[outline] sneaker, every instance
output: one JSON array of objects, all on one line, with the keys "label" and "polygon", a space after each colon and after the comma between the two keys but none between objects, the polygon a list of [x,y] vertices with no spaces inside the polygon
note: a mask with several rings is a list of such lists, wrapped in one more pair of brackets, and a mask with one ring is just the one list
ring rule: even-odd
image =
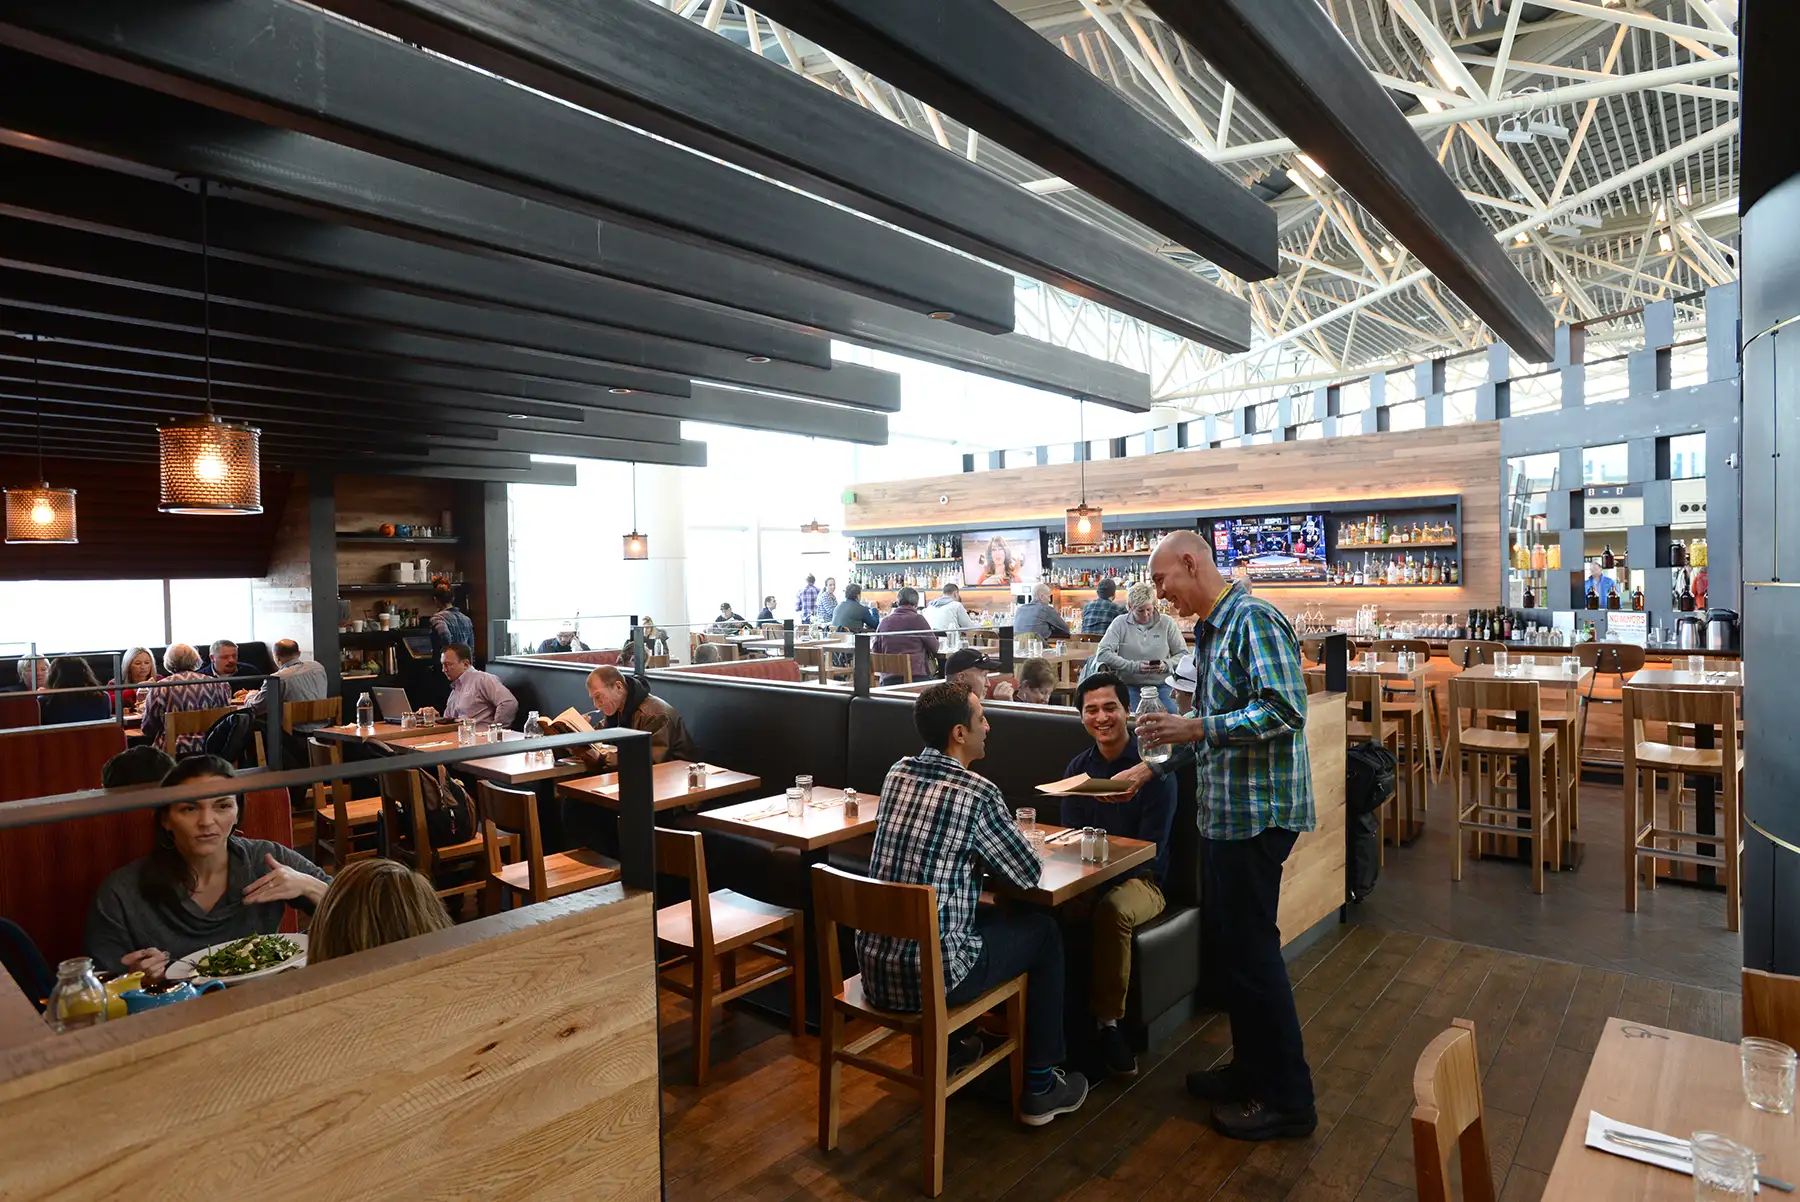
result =
[{"label": "sneaker", "polygon": [[1107,1073],[1115,1077],[1135,1077],[1138,1072],[1137,1058],[1129,1046],[1122,1030],[1116,1024],[1098,1028],[1096,1039],[1096,1052]]},{"label": "sneaker", "polygon": [[1253,1099],[1245,1102],[1228,1102],[1216,1104],[1211,1110],[1211,1125],[1220,1133],[1230,1138],[1254,1142],[1282,1138],[1304,1138],[1312,1134],[1317,1125],[1316,1109],[1310,1108],[1304,1111],[1284,1112],[1271,1109]]},{"label": "sneaker", "polygon": [[1250,1096],[1248,1085],[1235,1063],[1229,1062],[1219,1069],[1190,1071],[1186,1077],[1186,1088],[1190,1095],[1202,1101],[1216,1103],[1242,1102]]},{"label": "sneaker", "polygon": [[960,1037],[953,1038],[949,1045],[946,1070],[947,1076],[951,1077],[974,1064],[984,1053],[985,1047],[980,1037],[974,1033]]},{"label": "sneaker", "polygon": [[1040,1094],[1026,1093],[1021,1104],[1021,1119],[1026,1125],[1041,1126],[1050,1123],[1056,1116],[1078,1110],[1084,1102],[1088,1091],[1087,1081],[1081,1073],[1053,1069],[1053,1083],[1050,1089]]}]

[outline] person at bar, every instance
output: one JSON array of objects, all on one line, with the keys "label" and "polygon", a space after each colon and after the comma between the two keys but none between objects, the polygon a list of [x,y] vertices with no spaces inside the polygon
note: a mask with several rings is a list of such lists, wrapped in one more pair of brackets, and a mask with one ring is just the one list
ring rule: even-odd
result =
[{"label": "person at bar", "polygon": [[1097,582],[1096,597],[1083,606],[1081,620],[1081,633],[1089,635],[1104,635],[1114,620],[1126,612],[1125,607],[1116,603],[1117,582],[1109,577]]},{"label": "person at bar", "polygon": [[[228,794],[158,806],[153,813],[156,842],[150,854],[111,873],[101,884],[90,907],[84,948],[100,969],[117,973],[143,971],[148,980],[160,980],[170,963],[207,947],[256,934],[276,934],[289,904],[309,913],[325,895],[329,877],[298,852],[274,842],[247,839],[234,833],[239,819],[239,797]],[[177,763],[161,782],[165,787],[203,780],[230,781],[235,774],[230,764],[216,756],[196,755]]]},{"label": "person at bar", "polygon": [[[1192,717],[1151,713],[1137,720],[1139,741],[1185,748],[1194,756],[1206,917],[1217,939],[1232,1034],[1233,1060],[1221,1069],[1189,1072],[1187,1091],[1211,1105],[1211,1122],[1224,1135],[1245,1140],[1306,1137],[1317,1127],[1314,1092],[1277,923],[1282,868],[1299,835],[1315,827],[1311,771],[1304,731],[1308,703],[1297,638],[1281,611],[1221,576],[1208,546],[1194,531],[1178,531],[1162,538],[1148,563],[1157,592],[1182,615],[1197,617],[1195,663],[1198,686]],[[1115,777],[1142,786],[1154,775],[1140,763]]]},{"label": "person at bar", "polygon": [[872,611],[861,602],[862,591],[860,584],[853,582],[845,587],[843,600],[837,604],[830,617],[830,625],[834,628],[855,633],[876,630],[879,621]]},{"label": "person at bar", "polygon": [[977,628],[980,624],[968,611],[962,603],[959,585],[947,583],[942,586],[941,593],[925,610],[925,616],[931,629],[939,632]]},{"label": "person at bar", "polygon": [[541,641],[536,651],[540,654],[590,650],[589,646],[580,640],[574,622],[564,623],[556,635]]},{"label": "person at bar", "polygon": [[473,620],[456,605],[452,585],[446,580],[439,578],[433,582],[432,596],[439,609],[429,617],[429,623],[434,653],[441,655],[444,650],[454,645],[473,646],[475,634]]},{"label": "person at bar", "polygon": [[[628,675],[611,665],[602,665],[593,669],[587,677],[586,688],[595,708],[585,716],[595,730],[624,728],[641,731],[652,735],[651,754],[653,763],[662,763],[671,759],[697,761],[699,756],[680,716],[673,706],[652,694],[647,680],[634,674]],[[597,743],[571,749],[591,765],[611,767],[616,763],[614,748],[608,743]]]},{"label": "person at bar", "polygon": [[452,720],[472,719],[481,727],[496,722],[511,728],[518,706],[516,697],[497,677],[473,666],[473,648],[459,643],[445,648],[441,655],[442,668],[451,685],[450,694],[443,711],[444,718]]},{"label": "person at bar", "polygon": [[1148,685],[1158,688],[1161,701],[1167,709],[1172,700],[1163,684],[1169,667],[1187,650],[1183,634],[1173,618],[1157,611],[1155,593],[1150,584],[1140,583],[1132,586],[1127,595],[1127,611],[1112,622],[1098,646],[1094,657],[1096,670],[1112,673],[1133,690]]},{"label": "person at bar", "polygon": [[1018,606],[1015,612],[1013,624],[1015,635],[1028,634],[1044,638],[1067,639],[1070,633],[1068,625],[1054,607],[1054,591],[1049,585],[1041,583],[1034,587],[1032,600]]},{"label": "person at bar", "polygon": [[[151,682],[157,678],[155,658],[147,648],[139,646],[130,648],[121,657],[123,680],[108,681],[109,686],[121,685],[130,686]],[[126,686],[119,690],[120,704],[124,711],[140,710],[149,692]]]},{"label": "person at bar", "polygon": [[[231,703],[230,685],[201,672],[199,653],[190,644],[174,643],[165,650],[162,661],[165,671],[164,687],[147,690],[142,727],[143,737],[153,742],[161,742],[168,713],[229,707]],[[176,747],[164,748],[176,758],[196,754],[204,749],[204,731],[181,736]]]},{"label": "person at bar", "polygon": [[[919,594],[915,588],[908,586],[897,590],[895,607],[879,622],[877,637],[873,640],[872,652],[876,654],[906,654],[910,656],[912,676],[915,681],[929,678],[933,673],[928,657],[938,651],[938,640],[927,620],[918,610]],[[901,677],[895,674],[883,674],[879,684],[886,685],[901,683]]]},{"label": "person at bar", "polygon": [[1025,703],[1040,704],[1050,704],[1057,682],[1056,673],[1045,659],[1035,657],[1025,661],[1019,668],[1017,685],[1013,692],[1012,700]]},{"label": "person at bar", "polygon": [[61,656],[51,664],[46,686],[48,690],[77,689],[92,689],[90,692],[52,694],[39,698],[40,720],[42,726],[106,720],[113,718],[111,704],[106,694],[100,691],[97,678],[87,661],[77,656]]},{"label": "person at bar", "polygon": [[809,573],[805,578],[804,584],[796,595],[795,609],[798,623],[804,625],[810,625],[813,621],[819,606],[820,591],[815,582],[815,576]]},{"label": "person at bar", "polygon": [[[890,768],[882,786],[869,875],[877,880],[935,887],[947,1006],[959,1006],[1021,973],[1027,974],[1025,1046],[1028,1082],[1020,1113],[1025,1124],[1039,1126],[1080,1108],[1088,1085],[1081,1073],[1063,1071],[1063,944],[1056,921],[1041,911],[978,906],[982,869],[1023,889],[1038,883],[1043,866],[1014,822],[999,787],[971,770],[984,755],[988,728],[980,699],[959,683],[944,682],[925,689],[914,705],[914,723],[925,748],[917,755],[901,759]],[[922,1009],[920,953],[917,943],[861,930],[854,937],[865,991],[874,1004],[905,1013]]]},{"label": "person at bar", "polygon": [[954,652],[945,660],[945,680],[963,684],[983,700],[1013,700],[1018,680],[998,674],[998,664],[978,649],[965,647]]},{"label": "person at bar", "polygon": [[[1091,918],[1092,937],[1089,1003],[1096,1025],[1096,1055],[1111,1076],[1131,1077],[1138,1072],[1137,1060],[1117,1022],[1124,1016],[1130,975],[1133,930],[1155,919],[1166,907],[1161,885],[1167,879],[1171,828],[1175,810],[1175,781],[1163,777],[1135,785],[1122,798],[1070,795],[1061,799],[1060,821],[1063,826],[1104,828],[1109,834],[1155,843],[1155,860],[1105,890],[1094,902]],[[1099,779],[1114,779],[1143,761],[1129,723],[1132,701],[1128,688],[1115,675],[1099,672],[1078,684],[1074,703],[1094,744],[1072,759],[1064,770],[1065,777],[1082,774]]]},{"label": "person at bar", "polygon": [[1585,588],[1586,595],[1595,597],[1598,609],[1606,609],[1610,607],[1610,599],[1617,591],[1617,583],[1607,575],[1598,561],[1590,561],[1586,566],[1587,578]]}]

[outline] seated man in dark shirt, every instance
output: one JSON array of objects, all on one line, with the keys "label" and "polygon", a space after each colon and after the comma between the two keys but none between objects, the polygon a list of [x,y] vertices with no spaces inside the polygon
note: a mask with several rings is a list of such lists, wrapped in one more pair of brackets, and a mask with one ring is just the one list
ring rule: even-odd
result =
[{"label": "seated man in dark shirt", "polygon": [[[1124,1013],[1130,973],[1133,930],[1157,917],[1166,907],[1160,884],[1167,877],[1170,832],[1175,809],[1175,779],[1170,776],[1140,784],[1121,797],[1067,795],[1061,800],[1061,825],[1072,827],[1096,826],[1112,834],[1155,843],[1158,853],[1151,863],[1108,889],[1094,902],[1090,1005],[1098,1025],[1097,1048],[1109,1074],[1135,1076],[1138,1064],[1117,1024]],[[1128,724],[1130,695],[1126,686],[1111,673],[1095,673],[1077,686],[1075,704],[1095,745],[1070,761],[1064,776],[1080,774],[1111,780],[1141,761],[1136,739]]]}]

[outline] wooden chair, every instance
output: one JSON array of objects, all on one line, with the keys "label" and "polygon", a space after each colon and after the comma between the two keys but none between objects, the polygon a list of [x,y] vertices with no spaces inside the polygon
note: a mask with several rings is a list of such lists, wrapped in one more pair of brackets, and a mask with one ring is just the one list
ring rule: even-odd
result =
[{"label": "wooden chair", "polygon": [[1622,760],[1591,755],[1585,743],[1592,705],[1623,705],[1622,691],[1629,676],[1646,666],[1645,648],[1619,643],[1583,643],[1576,645],[1573,652],[1583,666],[1594,669],[1595,677],[1583,692],[1579,707],[1577,742],[1578,759],[1575,775],[1579,779],[1580,765],[1591,763],[1610,769],[1622,767]]},{"label": "wooden chair", "polygon": [[1495,1202],[1496,1195],[1485,1129],[1485,1116],[1473,1022],[1458,1017],[1425,1048],[1416,1065],[1413,1082],[1416,1103],[1412,1119],[1416,1187],[1420,1202],[1449,1202],[1450,1157],[1454,1151],[1460,1158],[1464,1202]]},{"label": "wooden chair", "polygon": [[[1400,758],[1401,723],[1384,712],[1381,696],[1383,683],[1373,674],[1351,672],[1348,678],[1346,738],[1347,747],[1353,747],[1370,740],[1382,744],[1404,766]],[[1384,836],[1391,836],[1396,848],[1400,844],[1403,828],[1400,816],[1402,773],[1396,772],[1396,791],[1382,803]],[[1414,817],[1414,796],[1410,788],[1406,789],[1407,830]],[[1385,850],[1378,850],[1378,863],[1385,863]],[[1323,680],[1323,673],[1313,673]]]},{"label": "wooden chair", "polygon": [[[790,982],[791,1029],[796,1038],[805,1034],[804,912],[771,905],[727,889],[709,890],[701,833],[658,828],[655,835],[658,872],[681,877],[689,883],[691,899],[659,908],[656,917],[657,940],[677,950],[677,954],[658,963],[659,983],[692,1002],[695,1085],[704,1085],[710,1064],[710,1039],[714,1008],[786,977]],[[777,957],[778,965],[742,983],[737,978],[737,952],[751,948]],[[691,968],[691,980],[684,982],[668,974],[685,964]]]},{"label": "wooden chair", "polygon": [[1800,976],[1784,975],[1746,968],[1742,972],[1742,1035],[1776,1040],[1800,1049]]},{"label": "wooden chair", "polygon": [[[1014,1119],[1019,1117],[1025,1082],[1025,976],[1016,977],[951,1010],[946,1004],[936,892],[932,886],[880,882],[820,864],[812,868],[821,983],[819,1147],[829,1153],[838,1143],[841,1065],[850,1065],[918,1091],[924,1113],[926,1193],[936,1198],[942,1191],[947,1099],[1002,1059],[1009,1059]],[[839,953],[839,926],[919,943],[923,1011],[913,1014],[880,1009],[865,997],[861,974],[844,980]],[[948,1074],[949,1036],[1000,1006],[1004,1008],[1004,1039],[954,1076]],[[911,1072],[865,1054],[896,1033],[912,1038]],[[846,1041],[846,1025],[854,1020],[872,1022],[876,1029]]]},{"label": "wooden chair", "polygon": [[[488,915],[509,907],[517,894],[530,905],[620,880],[621,867],[618,861],[587,848],[575,848],[568,852],[546,854],[540,829],[536,795],[532,791],[507,788],[482,780],[478,784],[482,842],[485,850],[487,873],[482,909]],[[507,861],[505,839],[511,838],[518,855]]]},{"label": "wooden chair", "polygon": [[[439,898],[472,897],[479,902],[486,889],[485,874],[480,871],[486,847],[480,834],[450,846],[434,847],[431,841],[418,768],[379,774],[383,818],[387,828],[390,857],[403,863],[431,881]],[[501,836],[501,843],[517,858],[518,838],[509,834]],[[478,803],[474,816],[477,832],[482,829]],[[446,878],[460,868],[464,874],[446,883]]]},{"label": "wooden chair", "polygon": [[884,675],[900,675],[905,683],[913,683],[912,655],[907,653],[872,653],[870,656],[871,674],[877,678]]},{"label": "wooden chair", "polygon": [[[1401,721],[1403,739],[1411,756],[1416,759],[1422,750],[1422,764],[1434,781],[1440,778],[1441,765],[1436,755],[1436,745],[1441,739],[1442,722],[1437,691],[1428,678],[1419,687],[1409,683],[1387,682],[1384,692],[1384,709]],[[1417,654],[1422,670],[1428,671],[1433,652],[1429,642],[1423,639],[1384,639],[1375,641],[1371,648],[1378,657],[1406,652]],[[1420,809],[1426,808],[1422,797]]]},{"label": "wooden chair", "polygon": [[834,679],[848,679],[853,675],[854,667],[834,665],[832,661],[834,653],[817,648],[796,647],[794,657],[804,680],[809,675],[822,683]]},{"label": "wooden chair", "polygon": [[[332,863],[335,872],[353,861],[381,854],[379,846],[356,847],[356,839],[379,833],[383,812],[381,795],[362,798],[353,797],[353,781],[340,779],[310,786],[313,835],[311,859],[316,864]],[[341,745],[307,738],[308,761],[311,767],[337,766],[343,762]]]},{"label": "wooden chair", "polygon": [[226,706],[194,710],[165,710],[163,730],[159,744],[164,751],[172,755],[176,754],[169,748],[178,747],[181,737],[194,734],[203,734],[217,721],[238,707]]},{"label": "wooden chair", "polygon": [[[1655,889],[1657,860],[1679,860],[1723,869],[1725,881],[1727,929],[1737,932],[1740,918],[1741,782],[1745,759],[1738,741],[1735,695],[1727,691],[1685,691],[1627,688],[1623,688],[1624,732],[1623,740],[1626,910],[1637,912],[1640,875],[1645,888]],[[1721,828],[1711,835],[1702,835],[1682,821],[1684,779],[1691,774],[1719,776],[1718,805]],[[1708,749],[1645,741],[1645,721],[1712,726],[1718,731],[1718,747]],[[1657,773],[1669,775],[1667,826],[1656,823]],[[1686,850],[1681,844],[1711,844],[1717,851]]]},{"label": "wooden chair", "polygon": [[[336,725],[342,723],[342,706],[344,700],[340,697],[305,701],[283,702],[282,725],[284,734],[292,735],[297,726],[307,724]],[[257,765],[264,766],[268,763],[262,727],[259,723],[254,733]]]},{"label": "wooden chair", "polygon": [[[1562,804],[1556,733],[1543,729],[1539,687],[1536,681],[1473,680],[1461,676],[1450,680],[1449,742],[1445,759],[1454,775],[1457,832],[1452,841],[1452,880],[1462,880],[1465,831],[1474,833],[1474,854],[1479,858],[1483,833],[1532,841],[1533,892],[1544,893],[1544,863],[1547,855],[1555,871],[1561,871]],[[1512,806],[1495,805],[1495,780],[1501,773],[1501,762],[1517,757],[1527,760],[1527,779],[1533,782],[1529,815]],[[1526,715],[1527,731],[1492,729],[1483,717],[1486,710]],[[1465,777],[1474,800],[1465,802]],[[1529,817],[1529,830],[1519,825],[1518,819]],[[1511,821],[1486,821],[1490,816]]]},{"label": "wooden chair", "polygon": [[1453,640],[1448,643],[1447,656],[1452,666],[1458,671],[1481,664],[1492,664],[1494,654],[1508,652],[1506,644],[1497,641],[1477,640]]}]

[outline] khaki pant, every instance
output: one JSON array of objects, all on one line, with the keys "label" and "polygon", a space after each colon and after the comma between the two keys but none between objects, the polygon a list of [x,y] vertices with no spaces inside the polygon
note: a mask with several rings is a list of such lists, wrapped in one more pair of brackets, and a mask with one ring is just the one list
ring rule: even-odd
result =
[{"label": "khaki pant", "polygon": [[1149,879],[1140,877],[1128,880],[1107,892],[1095,905],[1093,916],[1092,966],[1090,1004],[1094,1017],[1101,1022],[1116,1021],[1124,1016],[1131,963],[1131,939],[1133,930],[1157,917],[1165,908],[1165,899],[1156,885]]}]

